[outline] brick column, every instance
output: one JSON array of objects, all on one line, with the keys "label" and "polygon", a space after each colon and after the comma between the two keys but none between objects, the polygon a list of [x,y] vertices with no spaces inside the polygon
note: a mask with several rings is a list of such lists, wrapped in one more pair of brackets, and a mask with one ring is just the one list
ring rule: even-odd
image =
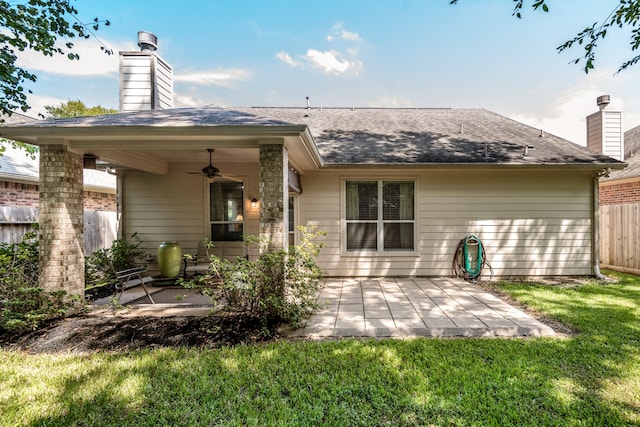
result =
[{"label": "brick column", "polygon": [[39,256],[40,276],[40,286],[49,291],[63,290],[72,295],[80,295],[84,300],[84,245],[83,228],[84,224],[83,207],[83,168],[82,155],[68,152],[64,145],[46,145],[40,147],[40,184],[39,188],[40,208],[39,218],[40,234]]},{"label": "brick column", "polygon": [[266,239],[269,243],[268,251],[276,251],[288,248],[288,153],[286,147],[282,144],[260,144],[260,160],[259,183],[260,205],[260,239]]}]

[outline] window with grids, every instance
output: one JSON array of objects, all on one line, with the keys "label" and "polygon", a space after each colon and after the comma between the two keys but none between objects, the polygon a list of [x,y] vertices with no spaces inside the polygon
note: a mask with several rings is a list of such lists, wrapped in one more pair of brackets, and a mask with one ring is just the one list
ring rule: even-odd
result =
[{"label": "window with grids", "polygon": [[210,209],[211,241],[243,241],[243,226],[244,222],[243,205],[244,198],[243,191],[243,183],[239,182],[231,182],[217,181],[210,184]]},{"label": "window with grids", "polygon": [[360,251],[364,250],[381,252],[402,251],[415,251],[415,186],[413,181],[378,181],[346,181],[345,201],[346,235],[346,251]]}]

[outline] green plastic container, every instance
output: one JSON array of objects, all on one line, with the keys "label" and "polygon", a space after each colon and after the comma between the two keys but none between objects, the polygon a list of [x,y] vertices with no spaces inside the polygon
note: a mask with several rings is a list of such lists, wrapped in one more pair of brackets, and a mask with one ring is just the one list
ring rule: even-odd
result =
[{"label": "green plastic container", "polygon": [[177,278],[180,272],[182,264],[182,249],[178,242],[174,241],[166,241],[160,243],[157,255],[158,264],[162,277],[167,278]]}]

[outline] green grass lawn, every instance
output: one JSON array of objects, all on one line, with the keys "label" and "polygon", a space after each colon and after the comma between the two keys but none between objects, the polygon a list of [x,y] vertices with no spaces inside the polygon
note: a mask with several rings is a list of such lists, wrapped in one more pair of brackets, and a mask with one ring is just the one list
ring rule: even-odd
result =
[{"label": "green grass lawn", "polygon": [[496,339],[347,340],[324,342],[282,342],[217,350],[165,349],[118,354],[68,355],[28,355],[23,353],[0,351],[0,422],[4,425],[100,425],[104,426],[187,425],[447,425],[506,425],[577,426],[640,425],[640,277],[616,274],[620,283],[601,285],[594,282],[570,287],[504,283],[497,286],[524,303],[573,327],[579,334],[566,338]]}]

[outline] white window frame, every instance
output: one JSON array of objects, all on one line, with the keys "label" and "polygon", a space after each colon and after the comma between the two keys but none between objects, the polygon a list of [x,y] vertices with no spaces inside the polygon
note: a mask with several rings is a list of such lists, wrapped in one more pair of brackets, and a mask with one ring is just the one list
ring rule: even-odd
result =
[{"label": "white window frame", "polygon": [[[418,221],[417,215],[418,195],[418,180],[414,177],[359,177],[343,177],[341,181],[341,251],[343,256],[400,256],[413,255],[417,254],[417,248],[419,244],[417,237]],[[379,199],[377,220],[347,220],[347,182],[377,182],[378,194]],[[383,187],[383,182],[412,182],[414,187],[413,220],[383,220],[383,205],[382,201]],[[413,223],[413,250],[384,250],[384,223]],[[347,250],[347,223],[377,223],[377,232],[376,249],[365,249]]]}]

